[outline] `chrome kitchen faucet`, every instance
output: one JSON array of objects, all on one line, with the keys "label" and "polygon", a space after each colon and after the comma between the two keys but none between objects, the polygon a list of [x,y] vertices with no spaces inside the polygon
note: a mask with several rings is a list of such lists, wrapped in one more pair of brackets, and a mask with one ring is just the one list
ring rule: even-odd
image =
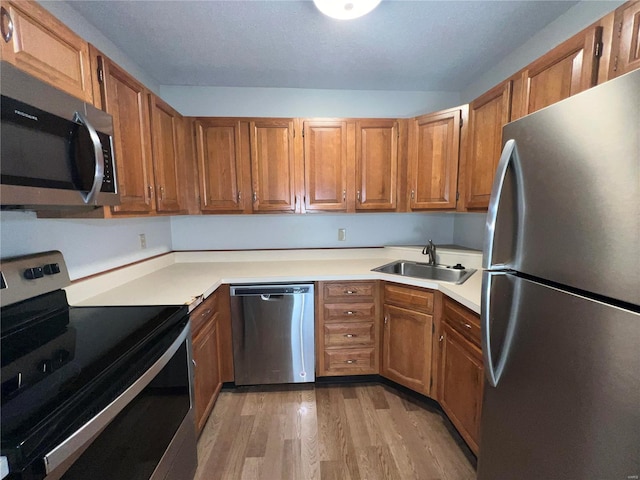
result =
[{"label": "chrome kitchen faucet", "polygon": [[436,265],[436,247],[433,243],[431,239],[429,239],[428,243],[423,249],[421,254],[428,255],[429,259],[428,264],[431,265]]}]

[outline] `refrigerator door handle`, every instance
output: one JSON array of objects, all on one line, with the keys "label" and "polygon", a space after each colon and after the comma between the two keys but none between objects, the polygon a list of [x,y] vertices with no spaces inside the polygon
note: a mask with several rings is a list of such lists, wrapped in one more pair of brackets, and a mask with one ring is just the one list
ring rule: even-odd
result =
[{"label": "refrigerator door handle", "polygon": [[[492,192],[488,208],[485,232],[485,237],[483,249],[483,268],[490,269],[495,266],[493,257],[497,218],[500,201],[503,195],[503,190],[509,166],[512,165],[515,169],[517,177],[520,178],[519,158],[515,139],[510,139],[505,144],[498,165],[492,188]],[[518,196],[521,197],[521,191]],[[519,206],[522,207],[522,201]],[[518,200],[523,200],[519,197]]]},{"label": "refrigerator door handle", "polygon": [[[483,275],[481,297],[481,317],[482,351],[485,371],[485,375],[490,386],[496,388],[504,370],[514,335],[516,325],[517,311],[520,300],[520,294],[521,286],[518,278],[507,272],[494,272],[484,271]],[[513,292],[512,303],[509,309],[509,318],[508,318],[501,350],[499,353],[499,357],[494,365],[491,337],[491,293],[493,280],[501,277],[516,281],[508,284],[513,285]]]}]

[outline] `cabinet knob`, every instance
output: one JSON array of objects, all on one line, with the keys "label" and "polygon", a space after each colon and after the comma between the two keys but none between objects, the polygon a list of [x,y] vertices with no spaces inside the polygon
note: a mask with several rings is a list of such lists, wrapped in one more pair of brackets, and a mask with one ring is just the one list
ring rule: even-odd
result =
[{"label": "cabinet knob", "polygon": [[162,186],[160,186],[160,192],[162,201],[163,200],[165,199],[165,188]]},{"label": "cabinet knob", "polygon": [[253,191],[252,198],[254,203],[257,202],[258,198],[257,192],[255,191]]},{"label": "cabinet knob", "polygon": [[361,198],[361,196],[360,191],[358,189],[356,197],[359,202]]},{"label": "cabinet knob", "polygon": [[355,334],[345,334],[344,336],[347,338],[354,338],[358,336]]},{"label": "cabinet knob", "polygon": [[468,329],[470,329],[473,327],[469,324],[467,323],[462,324]]},{"label": "cabinet knob", "polygon": [[415,190],[412,189],[411,192],[411,198],[412,200],[415,199]]},{"label": "cabinet knob", "polygon": [[345,294],[349,295],[357,293],[355,290],[345,290],[344,292]]},{"label": "cabinet knob", "polygon": [[152,185],[148,185],[149,199],[153,198],[153,195],[154,189]]},{"label": "cabinet knob", "polygon": [[197,364],[195,360],[193,359],[191,360],[194,367],[194,368],[197,367]]},{"label": "cabinet knob", "polygon": [[240,203],[241,201],[242,196],[241,195],[241,191],[238,191],[237,194],[237,203]]},{"label": "cabinet knob", "polygon": [[3,40],[7,43],[11,40],[14,32],[14,26],[13,21],[10,14],[8,10],[4,7],[0,7],[0,31],[2,35]]},{"label": "cabinet knob", "polygon": [[346,201],[346,190],[347,189],[343,190],[343,201]]},{"label": "cabinet knob", "polygon": [[384,323],[385,325],[388,324],[388,317],[386,314],[384,317]]},{"label": "cabinet knob", "polygon": [[353,364],[357,363],[357,360],[353,359],[349,359],[344,362],[347,364]]},{"label": "cabinet knob", "polygon": [[353,315],[356,313],[353,311],[345,311],[344,314],[347,315]]},{"label": "cabinet knob", "polygon": [[442,341],[444,337],[441,335],[440,334],[439,341],[439,342],[443,342]]}]

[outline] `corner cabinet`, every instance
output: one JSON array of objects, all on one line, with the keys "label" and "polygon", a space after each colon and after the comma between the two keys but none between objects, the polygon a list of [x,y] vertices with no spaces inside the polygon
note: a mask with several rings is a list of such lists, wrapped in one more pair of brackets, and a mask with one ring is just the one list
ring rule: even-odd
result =
[{"label": "corner cabinet", "polygon": [[384,286],[382,362],[382,376],[396,382],[424,395],[431,396],[432,348],[434,328],[433,313],[434,293],[430,290],[389,283]]},{"label": "corner cabinet", "polygon": [[3,1],[0,5],[0,28],[3,39],[0,43],[1,59],[10,63],[37,78],[89,103],[93,103],[93,96],[88,43],[78,36],[37,3],[32,1]]},{"label": "corner cabinet", "polygon": [[441,326],[441,335],[439,339],[440,351],[438,381],[438,400],[447,415],[475,454],[479,454],[479,435],[484,377],[482,354],[480,343],[480,321],[477,315],[451,299],[444,297]]},{"label": "corner cabinet", "polygon": [[458,167],[461,141],[461,132],[467,113],[467,105],[422,116],[413,120],[409,128],[409,170],[408,174],[409,192],[409,207],[410,211],[441,209],[455,209],[457,198]]}]

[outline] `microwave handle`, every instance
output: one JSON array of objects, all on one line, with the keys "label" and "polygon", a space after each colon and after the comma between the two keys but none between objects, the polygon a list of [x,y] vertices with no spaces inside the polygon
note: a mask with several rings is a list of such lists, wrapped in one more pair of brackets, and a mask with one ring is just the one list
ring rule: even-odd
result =
[{"label": "microwave handle", "polygon": [[93,184],[89,192],[81,194],[85,203],[89,204],[93,202],[96,195],[102,186],[104,174],[104,157],[102,151],[102,146],[96,130],[86,118],[86,117],[79,112],[76,111],[73,118],[73,122],[78,122],[86,128],[88,132],[94,148],[95,166]]}]

